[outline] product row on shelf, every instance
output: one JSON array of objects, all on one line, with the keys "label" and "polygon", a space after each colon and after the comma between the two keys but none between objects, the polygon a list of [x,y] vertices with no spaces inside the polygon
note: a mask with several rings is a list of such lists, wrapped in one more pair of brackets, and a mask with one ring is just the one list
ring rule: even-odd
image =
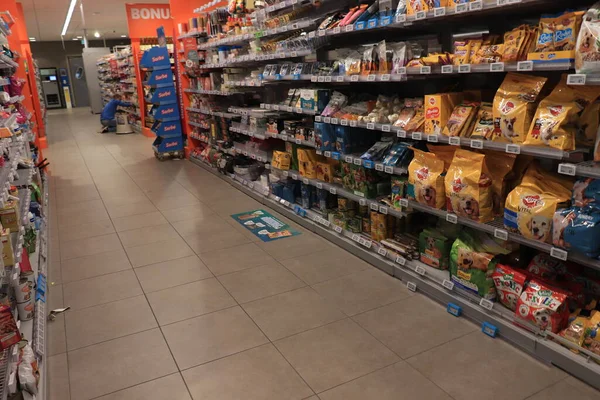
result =
[{"label": "product row on shelf", "polygon": [[197,59],[188,58],[179,70],[190,159],[262,202],[407,283],[410,290],[418,290],[449,305],[449,312],[481,321],[484,333],[498,336],[600,388],[600,199],[600,90],[594,85],[600,73],[598,37],[600,3],[526,0],[472,1],[370,1],[356,6],[341,2],[305,2],[289,0],[270,4],[260,10],[247,10],[244,1],[211,11],[180,27],[179,49],[190,54],[188,39],[193,36],[197,46]]}]

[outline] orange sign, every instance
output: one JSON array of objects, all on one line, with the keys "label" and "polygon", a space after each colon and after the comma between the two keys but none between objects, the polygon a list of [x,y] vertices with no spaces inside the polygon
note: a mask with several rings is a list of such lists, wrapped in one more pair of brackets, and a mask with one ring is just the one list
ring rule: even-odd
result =
[{"label": "orange sign", "polygon": [[169,4],[152,4],[140,3],[138,4],[126,4],[126,8],[129,33],[130,39],[138,39],[144,37],[154,37],[157,35],[156,28],[163,26],[168,37],[173,30],[173,24]]}]

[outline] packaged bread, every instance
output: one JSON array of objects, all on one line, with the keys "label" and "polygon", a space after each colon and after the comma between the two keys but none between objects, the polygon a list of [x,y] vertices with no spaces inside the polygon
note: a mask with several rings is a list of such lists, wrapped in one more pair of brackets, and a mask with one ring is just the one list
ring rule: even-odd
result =
[{"label": "packaged bread", "polygon": [[587,74],[600,73],[600,2],[595,4],[584,14],[576,45],[575,68],[578,74]]},{"label": "packaged bread", "polygon": [[555,211],[565,204],[571,198],[572,183],[564,178],[542,171],[537,163],[532,163],[527,170],[521,182],[506,198],[504,216],[504,226],[512,232],[517,232],[526,238],[550,243],[552,239],[552,223]]},{"label": "packaged bread", "polygon": [[472,131],[465,132],[465,137],[469,137],[473,139],[488,140],[492,140],[493,132],[494,128],[493,109],[492,103],[483,103],[479,106],[475,120]]},{"label": "packaged bread", "polygon": [[488,222],[493,220],[493,199],[492,182],[490,173],[485,162],[485,155],[462,149],[457,149],[452,162],[445,177],[445,188],[447,203],[447,211],[456,213],[457,215],[471,219],[477,222]]},{"label": "packaged bread", "polygon": [[530,126],[535,108],[535,103],[547,79],[547,78],[515,73],[508,73],[495,95],[493,104],[494,132],[491,140],[512,143],[522,143]]},{"label": "packaged bread", "polygon": [[444,162],[437,157],[433,153],[429,153],[413,148],[414,153],[414,157],[410,164],[408,169],[409,175],[408,197],[414,199],[420,203],[434,208],[443,209],[445,203],[444,184]]}]

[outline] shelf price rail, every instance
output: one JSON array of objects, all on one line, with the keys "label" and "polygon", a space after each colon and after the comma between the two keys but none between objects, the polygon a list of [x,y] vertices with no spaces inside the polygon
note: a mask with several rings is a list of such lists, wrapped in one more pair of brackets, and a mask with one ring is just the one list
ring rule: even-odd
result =
[{"label": "shelf price rail", "polygon": [[[307,210],[270,194],[267,188],[232,175],[223,175],[214,168],[194,157],[190,157],[190,161],[233,185],[241,191],[290,219],[350,252],[387,273],[396,277],[406,283],[411,290],[422,292],[442,304],[454,303],[462,308],[462,315],[479,323],[489,322],[499,329],[499,336],[532,355],[566,370],[600,390],[600,366],[593,361],[600,361],[600,357],[577,346],[569,344],[571,348],[575,347],[587,357],[576,354],[560,345],[564,341],[555,335],[541,332],[534,327],[523,328],[515,325],[513,313],[499,304],[488,301],[481,300],[458,289],[449,281],[447,271],[436,270],[417,261],[399,257],[363,235],[352,233],[332,224],[311,210]],[[521,326],[528,326],[520,321]]]}]

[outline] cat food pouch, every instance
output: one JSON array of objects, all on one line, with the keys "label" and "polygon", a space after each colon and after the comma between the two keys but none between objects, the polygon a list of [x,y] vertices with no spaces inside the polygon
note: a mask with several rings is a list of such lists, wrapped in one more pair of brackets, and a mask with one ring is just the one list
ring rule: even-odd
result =
[{"label": "cat food pouch", "polygon": [[499,301],[506,307],[515,312],[519,297],[520,297],[526,282],[526,275],[517,270],[505,265],[497,264],[492,276]]},{"label": "cat food pouch", "polygon": [[504,226],[512,232],[518,232],[526,238],[550,243],[552,236],[552,221],[555,212],[561,205],[569,200],[572,192],[569,188],[569,181],[541,171],[536,163],[531,163],[521,182],[506,198],[504,216]]},{"label": "cat food pouch", "polygon": [[564,328],[568,320],[569,314],[567,306],[567,294],[560,289],[550,286],[544,284],[535,280],[531,280],[519,298],[515,315],[519,318],[531,323],[542,330],[546,330],[557,333]]},{"label": "cat food pouch", "polygon": [[493,220],[493,204],[492,183],[491,176],[485,162],[485,155],[458,148],[456,151],[452,162],[445,177],[445,184],[447,203],[447,211],[453,212],[462,217],[468,218],[478,222],[488,222]]},{"label": "cat food pouch", "polygon": [[531,123],[535,106],[535,102],[547,79],[547,78],[514,73],[508,73],[498,90],[494,99],[493,106],[494,132],[492,136],[492,140],[508,143],[523,143]]},{"label": "cat food pouch", "polygon": [[411,148],[414,152],[414,157],[409,166],[409,179],[408,196],[420,203],[438,209],[443,209],[445,204],[444,181],[444,162],[437,157],[432,153],[428,153],[417,149]]}]

